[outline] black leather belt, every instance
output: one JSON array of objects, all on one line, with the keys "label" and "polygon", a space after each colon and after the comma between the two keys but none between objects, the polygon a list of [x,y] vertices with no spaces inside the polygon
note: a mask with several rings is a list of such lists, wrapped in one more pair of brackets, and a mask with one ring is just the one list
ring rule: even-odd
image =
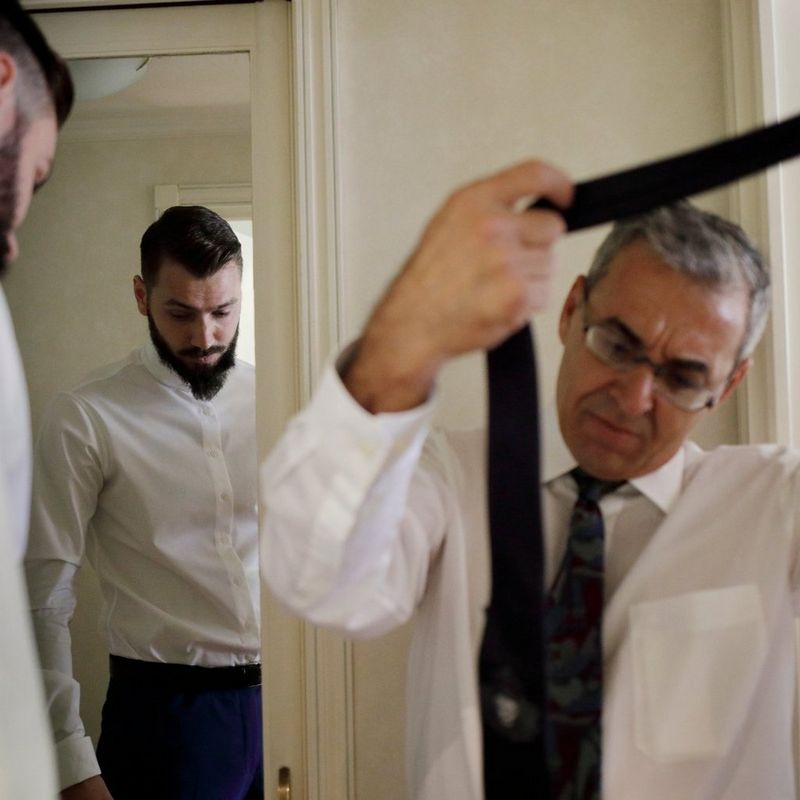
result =
[{"label": "black leather belt", "polygon": [[261,686],[261,664],[249,664],[220,667],[211,667],[143,661],[110,655],[110,675],[113,680],[139,685],[194,691],[223,690]]}]

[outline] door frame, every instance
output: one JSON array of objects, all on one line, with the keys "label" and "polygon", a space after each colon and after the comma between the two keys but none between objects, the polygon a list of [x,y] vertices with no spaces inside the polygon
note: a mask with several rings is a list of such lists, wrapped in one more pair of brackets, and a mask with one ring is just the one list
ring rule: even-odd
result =
[{"label": "door frame", "polygon": [[[344,327],[343,301],[345,272],[342,266],[339,211],[340,205],[338,133],[338,112],[336,0],[292,0],[292,15],[294,124],[298,298],[298,345],[299,391],[303,404],[309,400],[326,361],[341,347]],[[305,626],[305,647],[309,685],[306,693],[307,709],[309,775],[313,775],[307,800],[356,800],[355,778],[354,687],[352,644],[329,632]]]},{"label": "door frame", "polygon": [[[768,259],[772,281],[772,310],[764,336],[745,384],[738,393],[741,436],[743,442],[775,442],[800,447],[800,351],[795,343],[800,335],[800,321],[793,308],[792,298],[800,298],[800,271],[797,266],[800,255],[800,230],[783,222],[791,209],[797,210],[800,193],[800,164],[794,162],[781,165],[749,180],[738,183],[732,192],[732,215],[753,235]],[[721,0],[728,128],[731,133],[739,132],[798,113],[800,109],[800,90],[796,78],[800,57],[791,40],[800,28],[800,8],[790,0]]]},{"label": "door frame", "polygon": [[[254,286],[256,299],[257,415],[259,461],[264,457],[301,401],[298,361],[297,273],[296,267],[294,131],[291,52],[292,28],[291,5],[283,0],[241,5],[119,10],[88,10],[80,14],[61,12],[35,16],[53,47],[65,58],[200,54],[235,52],[247,53],[250,59],[251,167],[254,246]],[[295,798],[309,797],[317,780],[308,757],[315,739],[307,721],[307,688],[315,686],[315,663],[306,658],[306,627],[263,597],[262,602],[262,652],[264,695],[265,733],[265,796],[274,797],[280,767],[291,767]]]}]

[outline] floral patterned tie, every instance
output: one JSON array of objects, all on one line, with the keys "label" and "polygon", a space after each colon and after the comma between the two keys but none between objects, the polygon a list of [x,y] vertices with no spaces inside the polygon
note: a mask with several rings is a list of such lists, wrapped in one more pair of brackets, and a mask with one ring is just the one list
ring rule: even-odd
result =
[{"label": "floral patterned tie", "polygon": [[553,585],[547,597],[545,629],[547,661],[547,754],[553,800],[601,800],[602,692],[602,615],[604,600],[604,526],[599,501],[603,495],[613,491],[623,483],[599,480],[577,468],[570,473],[578,485],[578,497],[571,517],[566,551]]}]

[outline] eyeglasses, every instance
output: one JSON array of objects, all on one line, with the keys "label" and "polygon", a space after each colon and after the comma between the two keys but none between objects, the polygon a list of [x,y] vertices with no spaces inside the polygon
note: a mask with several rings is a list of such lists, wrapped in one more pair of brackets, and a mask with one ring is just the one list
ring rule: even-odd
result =
[{"label": "eyeglasses", "polygon": [[689,364],[673,363],[656,364],[642,352],[641,345],[627,333],[612,322],[590,323],[587,318],[588,303],[585,299],[583,312],[584,320],[584,339],[587,349],[607,366],[622,372],[630,371],[641,365],[646,365],[652,369],[654,376],[654,391],[675,406],[691,412],[714,407],[727,382],[715,390],[709,389],[702,381],[702,371]]}]

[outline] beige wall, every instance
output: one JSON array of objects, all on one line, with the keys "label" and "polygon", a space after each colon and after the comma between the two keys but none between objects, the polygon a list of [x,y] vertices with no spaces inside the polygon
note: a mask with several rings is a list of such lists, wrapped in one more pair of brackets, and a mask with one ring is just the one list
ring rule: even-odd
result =
[{"label": "beige wall", "polygon": [[[134,141],[62,141],[53,176],[34,203],[20,237],[21,256],[4,283],[15,324],[29,384],[34,432],[50,398],[59,390],[68,387],[92,369],[123,357],[147,337],[146,320],[137,313],[132,292],[132,276],[138,273],[138,245],[143,231],[155,218],[153,188],[156,184],[250,183],[250,144],[248,136],[222,136],[187,139],[151,138]],[[96,624],[99,595],[92,571],[83,569],[79,581],[79,606],[72,626],[75,672],[82,685],[82,709],[87,731],[96,739],[99,730],[99,715],[106,688],[107,654]]]},{"label": "beige wall", "polygon": [[138,240],[155,215],[153,189],[156,184],[248,183],[250,179],[250,151],[249,136],[222,136],[190,139],[150,138],[133,141],[64,141],[60,144],[53,176],[37,198],[20,235],[21,256],[4,283],[15,323],[29,383],[34,429],[50,397],[95,367],[122,357],[146,337],[146,320],[136,312],[132,291],[132,277],[139,272]]},{"label": "beige wall", "polygon": [[[691,147],[724,135],[725,119],[719,0],[602,0],[504,0],[499,4],[476,0],[386,0],[380,3],[337,1],[337,94],[345,330],[354,335],[383,287],[411,249],[426,218],[456,184],[511,162],[537,155],[558,164],[580,179]],[[356,796],[361,800],[398,800],[403,797],[402,732],[406,630],[379,641],[355,646]],[[468,427],[482,422],[484,405],[480,358],[467,358],[452,367],[440,385],[440,417],[448,423]],[[575,276],[583,270],[604,231],[594,230],[568,238],[560,249],[560,270],[554,298],[561,299]],[[558,303],[536,323],[544,386],[550,392],[561,349],[554,332]],[[709,443],[738,439],[735,404],[729,404],[699,438]],[[719,194],[702,198],[702,205],[726,214],[727,196]]]}]

